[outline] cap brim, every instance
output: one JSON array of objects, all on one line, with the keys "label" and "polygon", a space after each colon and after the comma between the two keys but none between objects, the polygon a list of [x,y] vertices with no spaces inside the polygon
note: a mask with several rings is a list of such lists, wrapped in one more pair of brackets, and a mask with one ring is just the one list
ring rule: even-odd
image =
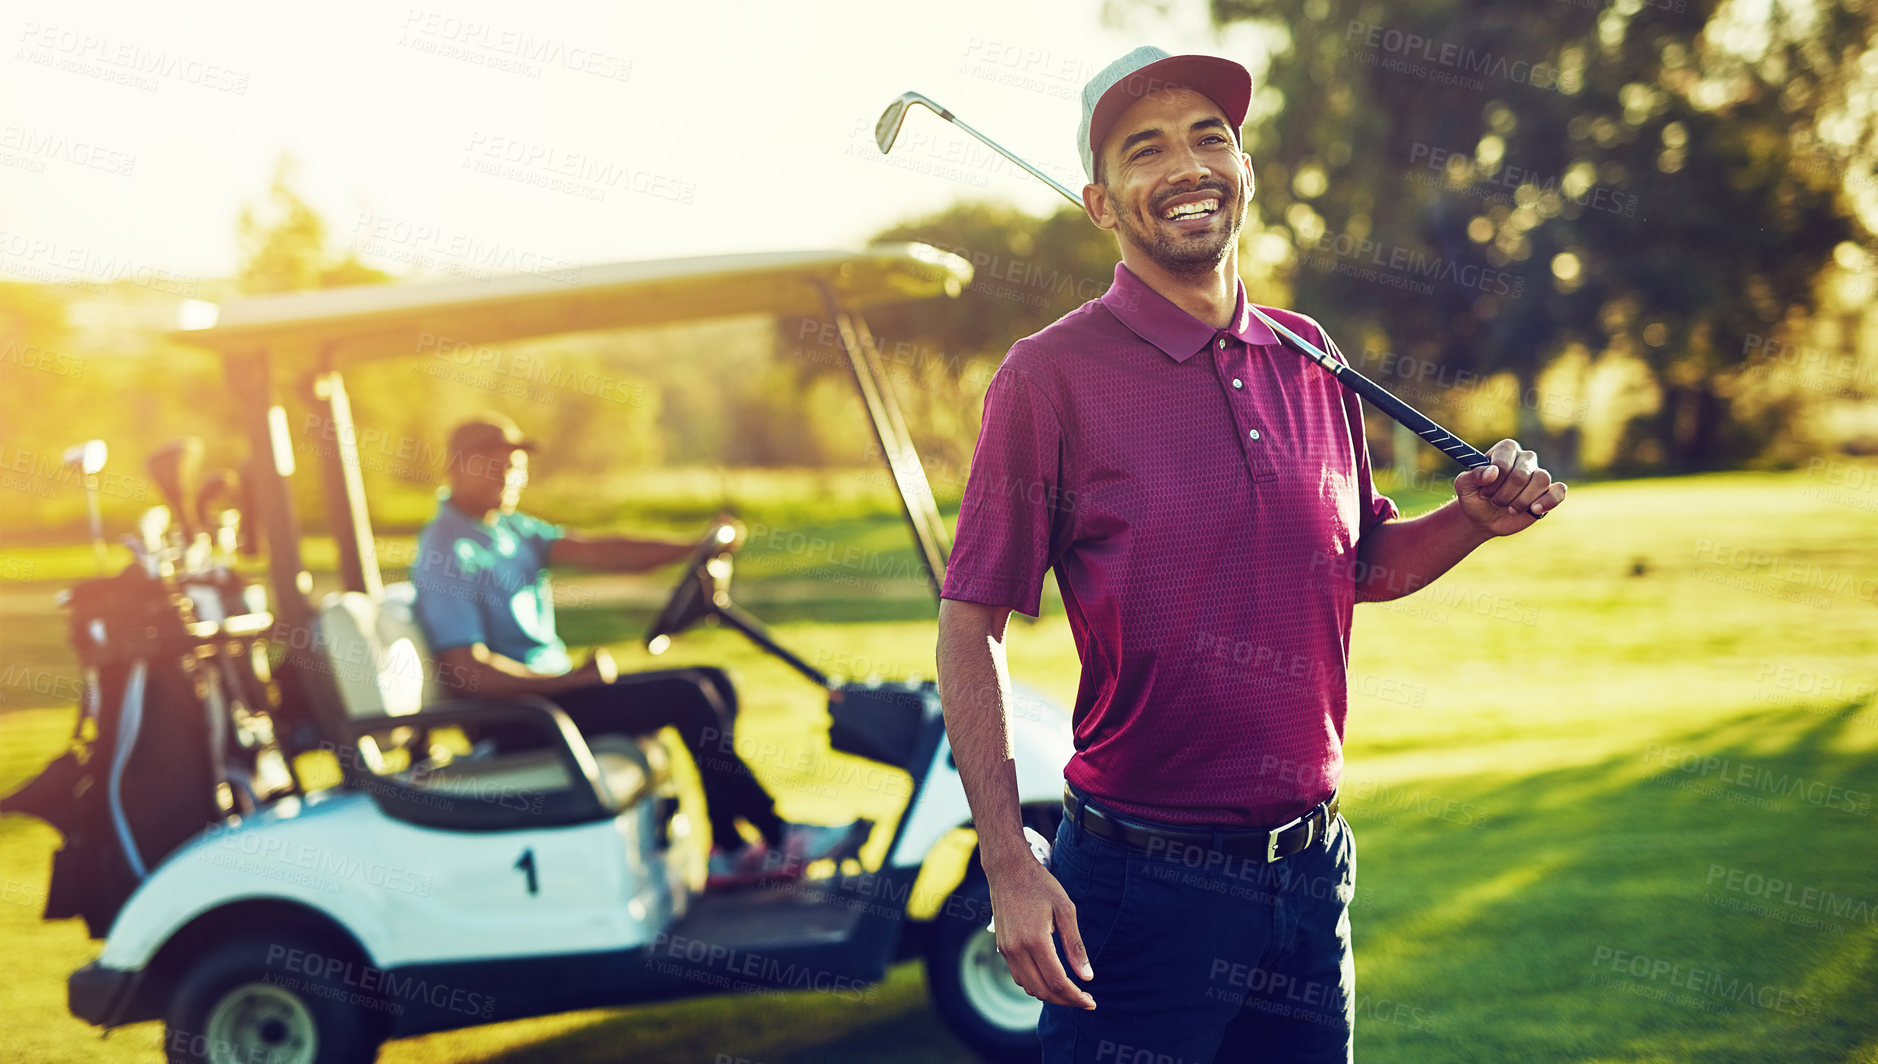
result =
[{"label": "cap brim", "polygon": [[1092,112],[1090,126],[1090,147],[1093,156],[1099,161],[1102,147],[1115,122],[1135,103],[1152,92],[1176,88],[1190,89],[1206,96],[1220,106],[1232,126],[1236,141],[1248,110],[1252,88],[1249,72],[1241,65],[1231,60],[1208,55],[1179,55],[1161,59],[1140,68],[1117,82],[1105,92]]}]

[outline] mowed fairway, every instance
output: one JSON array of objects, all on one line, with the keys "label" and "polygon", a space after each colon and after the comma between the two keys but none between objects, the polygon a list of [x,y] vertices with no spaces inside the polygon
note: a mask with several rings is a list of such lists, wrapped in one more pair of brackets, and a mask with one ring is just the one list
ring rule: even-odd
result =
[{"label": "mowed fairway", "polygon": [[[1585,486],[1529,534],[1490,545],[1439,583],[1399,602],[1357,609],[1345,791],[1358,845],[1359,1060],[1449,1062],[1878,1061],[1878,703],[1878,492],[1847,494],[1802,474],[1733,474]],[[919,967],[903,965],[864,1002],[811,993],[763,999],[713,998],[632,1010],[583,1012],[392,1043],[385,1062],[911,1062],[967,1059],[928,1007]],[[53,833],[35,820],[0,818],[2,1059],[48,1064],[156,1059],[157,1024],[121,1029],[105,1041],[66,1013],[64,977],[98,951],[77,922],[38,921]],[[809,752],[827,740],[817,692],[733,634],[714,630],[683,635],[667,659],[729,663],[745,697],[744,741]],[[774,634],[808,659],[849,653],[900,676],[932,673],[930,600],[911,619],[841,623],[790,618]],[[1012,624],[1013,674],[1068,703],[1079,669],[1060,606],[1036,625]],[[0,788],[10,790],[57,750],[72,719],[69,707],[13,709],[0,716]],[[785,771],[796,757],[757,762],[788,816],[836,816],[838,759],[810,758],[817,771]],[[6,591],[6,662],[50,639],[17,626],[59,622],[43,604],[58,585],[41,581]],[[568,617],[569,634],[608,641],[630,669],[648,663],[634,641],[646,614],[595,608]],[[801,611],[765,610],[761,583],[737,592],[758,616],[801,618]],[[879,794],[851,797],[878,812]],[[1270,667],[1243,653],[1240,668]]]}]

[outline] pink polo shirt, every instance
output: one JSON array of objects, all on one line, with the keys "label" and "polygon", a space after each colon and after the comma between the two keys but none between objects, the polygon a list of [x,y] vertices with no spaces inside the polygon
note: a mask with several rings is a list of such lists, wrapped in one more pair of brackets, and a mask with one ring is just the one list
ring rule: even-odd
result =
[{"label": "pink polo shirt", "polygon": [[[1355,553],[1360,536],[1398,511],[1372,484],[1359,400],[1249,314],[1242,282],[1231,327],[1216,330],[1174,305],[1118,263],[1110,291],[1013,346],[990,383],[941,596],[1038,614],[1045,570],[1054,569],[1083,668],[1073,716],[1075,748],[1066,779],[1120,811],[1180,823],[1274,827],[1329,796],[1341,777]],[[1301,314],[1259,308],[1341,360],[1342,356],[1316,323]]]}]

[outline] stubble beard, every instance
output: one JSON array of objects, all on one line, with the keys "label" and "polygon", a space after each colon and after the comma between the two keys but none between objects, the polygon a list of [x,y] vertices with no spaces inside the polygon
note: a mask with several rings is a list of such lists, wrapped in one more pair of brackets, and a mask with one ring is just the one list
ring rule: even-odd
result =
[{"label": "stubble beard", "polygon": [[1220,185],[1207,184],[1202,189],[1219,193],[1222,201],[1221,213],[1230,220],[1225,231],[1206,239],[1182,236],[1168,230],[1151,216],[1146,230],[1137,227],[1137,216],[1132,212],[1117,212],[1117,220],[1124,237],[1143,252],[1155,265],[1171,274],[1188,275],[1207,273],[1217,268],[1236,243],[1244,221],[1246,201]]}]

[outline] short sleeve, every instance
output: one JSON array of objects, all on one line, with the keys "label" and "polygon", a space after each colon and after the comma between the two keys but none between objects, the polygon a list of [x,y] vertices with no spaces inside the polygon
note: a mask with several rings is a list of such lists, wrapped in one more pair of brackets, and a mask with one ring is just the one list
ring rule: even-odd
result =
[{"label": "short sleeve", "polygon": [[1062,486],[1064,440],[1055,408],[1030,380],[1007,363],[993,376],[986,393],[981,425],[961,503],[953,549],[942,588],[941,597],[1005,607],[1033,617],[1039,614],[1044,577],[1067,541],[1073,494]]},{"label": "short sleeve", "polygon": [[432,654],[488,642],[486,624],[480,608],[476,579],[457,552],[457,544],[427,528],[420,537],[417,556],[408,576],[416,592],[414,613]]},{"label": "short sleeve", "polygon": [[[1357,491],[1360,504],[1358,539],[1376,526],[1399,516],[1399,510],[1391,498],[1379,492],[1374,485],[1371,463],[1364,426],[1362,403],[1357,395],[1343,388],[1346,423],[1350,426],[1357,473]],[[1320,324],[1317,329],[1326,351],[1345,365],[1350,364]]]},{"label": "short sleeve", "polygon": [[565,537],[566,533],[564,526],[543,521],[528,515],[518,513],[511,515],[512,528],[533,552],[539,566],[546,567],[549,563],[549,556],[553,543]]}]

